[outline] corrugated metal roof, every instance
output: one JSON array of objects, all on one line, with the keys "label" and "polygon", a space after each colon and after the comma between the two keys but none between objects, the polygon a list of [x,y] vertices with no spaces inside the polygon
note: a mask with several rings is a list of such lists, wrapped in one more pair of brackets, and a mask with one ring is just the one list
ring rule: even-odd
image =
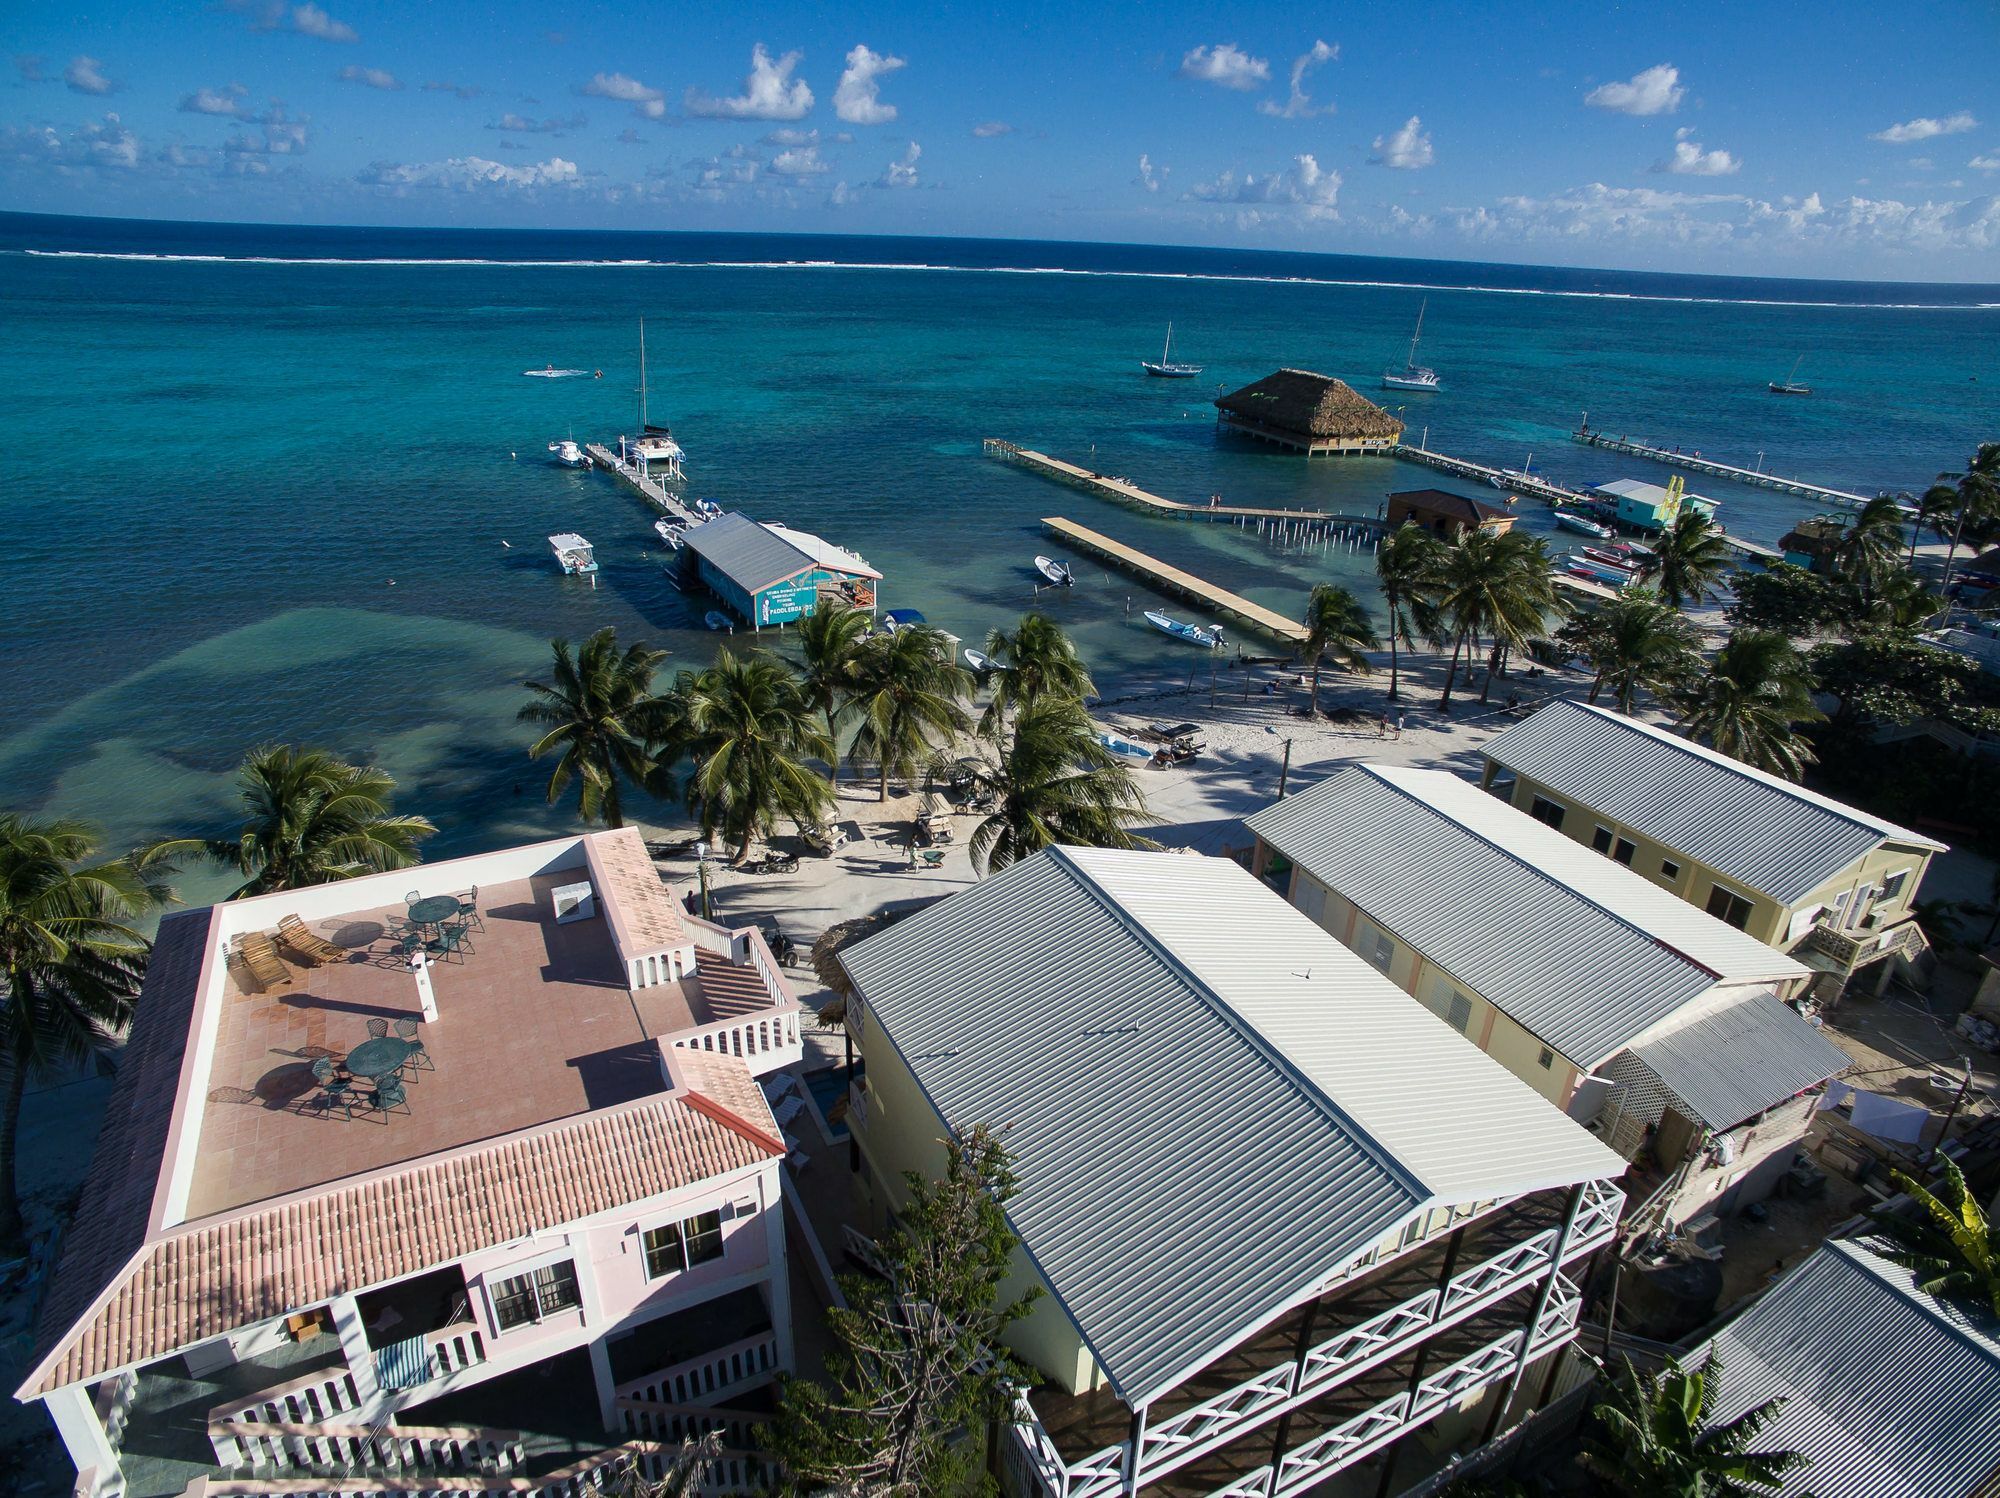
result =
[{"label": "corrugated metal roof", "polygon": [[1727,1129],[1849,1068],[1853,1059],[1774,995],[1759,993],[1631,1048],[1633,1053],[1678,1096],[1699,1111],[1701,1121],[1718,1130]]},{"label": "corrugated metal roof", "polygon": [[1680,900],[1650,882],[1449,773],[1367,763],[1344,768],[1309,790],[1265,808],[1246,822],[1264,840],[1579,1066],[1592,1068],[1666,1017],[1723,982],[1773,981],[1802,975],[1802,965]]},{"label": "corrugated metal roof", "polygon": [[1771,1398],[1787,1401],[1758,1436],[1758,1450],[1800,1450],[1813,1464],[1788,1475],[1781,1493],[1792,1498],[1960,1498],[1982,1487],[2000,1468],[2000,1321],[1921,1292],[1912,1274],[1856,1241],[1825,1244],[1720,1333],[1713,1343],[1723,1365],[1713,1419],[1726,1422]]},{"label": "corrugated metal roof", "polygon": [[1122,1398],[1142,1404],[1340,1267],[1427,1202],[1496,1198],[1620,1173],[1620,1160],[1231,862],[1190,855],[1051,849],[966,890],[842,954],[871,1020],[882,1028],[943,1120],[1006,1125],[1022,1187],[1008,1214],[1028,1253]]},{"label": "corrugated metal roof", "polygon": [[683,531],[684,544],[751,594],[815,566],[812,558],[786,540],[740,513],[730,512]]},{"label": "corrugated metal roof", "polygon": [[1587,704],[1559,700],[1489,740],[1480,751],[1488,758],[1647,836],[1787,905],[1803,897],[1885,840],[1941,851],[1943,843],[1798,786],[1654,726]]}]

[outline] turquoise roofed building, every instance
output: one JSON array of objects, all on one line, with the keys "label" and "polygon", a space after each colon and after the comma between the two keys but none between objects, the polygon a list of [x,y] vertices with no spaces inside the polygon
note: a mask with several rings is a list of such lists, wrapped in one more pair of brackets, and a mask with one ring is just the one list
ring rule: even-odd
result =
[{"label": "turquoise roofed building", "polygon": [[734,615],[753,629],[793,622],[811,614],[824,598],[874,611],[877,585],[883,576],[855,554],[808,533],[730,512],[683,532],[684,567]]},{"label": "turquoise roofed building", "polygon": [[1593,496],[1616,504],[1616,519],[1621,524],[1644,530],[1659,531],[1670,526],[1684,507],[1713,520],[1720,503],[1704,496],[1685,492],[1681,478],[1675,476],[1666,487],[1635,479],[1622,479],[1592,487],[1589,491]]}]

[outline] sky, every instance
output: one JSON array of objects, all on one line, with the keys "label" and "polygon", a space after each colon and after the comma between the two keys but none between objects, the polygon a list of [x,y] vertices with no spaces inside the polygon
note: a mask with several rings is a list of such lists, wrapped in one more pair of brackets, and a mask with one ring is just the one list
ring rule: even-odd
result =
[{"label": "sky", "polygon": [[1093,3],[664,6],[624,0],[564,4],[275,0],[100,5],[9,0],[0,5],[0,210],[252,222],[918,234],[1210,245],[1715,273],[2000,282],[2000,8],[1988,1],[1653,4],[1490,3],[1377,6]]}]

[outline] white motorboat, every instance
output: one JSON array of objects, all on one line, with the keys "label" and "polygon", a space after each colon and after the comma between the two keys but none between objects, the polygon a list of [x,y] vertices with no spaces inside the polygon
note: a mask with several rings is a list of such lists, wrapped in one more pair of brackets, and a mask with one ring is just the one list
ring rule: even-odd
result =
[{"label": "white motorboat", "polygon": [[572,437],[548,443],[548,451],[555,455],[555,460],[558,464],[573,468],[587,467],[590,460],[582,448]]},{"label": "white motorboat", "polygon": [[580,369],[558,369],[551,364],[539,370],[531,369],[521,372],[526,377],[549,379],[561,379],[581,377],[589,375],[591,371]]},{"label": "white motorboat", "polygon": [[985,653],[968,647],[963,653],[968,666],[976,673],[983,676],[995,669],[994,662]]},{"label": "white motorboat", "polygon": [[1073,586],[1074,580],[1072,571],[1069,565],[1044,555],[1037,555],[1034,560],[1035,568],[1048,583],[1061,586]]},{"label": "white motorboat", "polygon": [[670,549],[679,551],[683,544],[683,528],[664,517],[654,521],[655,532]]},{"label": "white motorboat", "polygon": [[1202,371],[1203,366],[1171,361],[1171,348],[1172,326],[1171,321],[1168,325],[1162,356],[1158,361],[1141,361],[1143,371],[1150,376],[1158,378],[1189,378],[1199,375]]},{"label": "white motorboat", "polygon": [[1435,392],[1441,389],[1440,379],[1435,370],[1416,364],[1416,355],[1420,340],[1423,319],[1427,304],[1427,297],[1420,306],[1420,310],[1405,366],[1402,371],[1388,370],[1382,374],[1382,385],[1386,388],[1411,391]]},{"label": "white motorboat", "polygon": [[1163,612],[1149,610],[1144,614],[1145,619],[1159,629],[1177,638],[1212,650],[1220,648],[1224,642],[1224,631],[1221,625],[1205,627],[1178,620]]},{"label": "white motorboat", "polygon": [[1582,512],[1562,509],[1556,509],[1553,513],[1554,522],[1560,528],[1606,540],[1612,539],[1616,536],[1613,529]]},{"label": "white motorboat", "polygon": [[548,539],[557,560],[565,575],[594,574],[599,570],[591,543],[577,533],[559,533],[550,535]]}]

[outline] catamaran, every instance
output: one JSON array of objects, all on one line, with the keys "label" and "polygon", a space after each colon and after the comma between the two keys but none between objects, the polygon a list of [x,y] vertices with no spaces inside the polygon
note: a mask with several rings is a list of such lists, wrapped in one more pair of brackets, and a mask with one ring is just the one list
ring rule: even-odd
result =
[{"label": "catamaran", "polygon": [[1420,306],[1420,310],[1405,366],[1403,371],[1386,370],[1382,376],[1383,387],[1392,389],[1435,392],[1442,388],[1439,377],[1435,370],[1416,364],[1416,355],[1420,340],[1422,323],[1427,304],[1427,297]]},{"label": "catamaran", "polygon": [[649,419],[644,319],[639,320],[639,346],[640,384],[638,388],[640,435],[635,439],[623,439],[627,458],[637,466],[642,477],[656,477],[672,480],[683,478],[682,463],[685,456],[684,450],[674,439],[669,428],[652,424]]},{"label": "catamaran", "polygon": [[549,536],[548,540],[559,564],[566,575],[595,574],[598,570],[591,544],[578,533],[558,533]]},{"label": "catamaran", "polygon": [[1768,387],[1770,393],[1785,395],[1808,395],[1812,393],[1812,387],[1796,381],[1796,375],[1803,358],[1801,354],[1784,382],[1769,382]]},{"label": "catamaran", "polygon": [[1171,361],[1171,347],[1172,325],[1170,321],[1160,361],[1141,361],[1144,372],[1150,376],[1160,378],[1190,378],[1201,374],[1203,366]]}]

